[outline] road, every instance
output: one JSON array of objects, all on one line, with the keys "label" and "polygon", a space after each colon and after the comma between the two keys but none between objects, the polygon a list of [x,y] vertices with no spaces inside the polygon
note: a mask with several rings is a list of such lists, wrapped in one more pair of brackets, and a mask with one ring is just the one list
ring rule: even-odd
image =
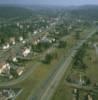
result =
[{"label": "road", "polygon": [[84,40],[80,40],[76,46],[72,49],[70,55],[66,58],[68,59],[65,59],[64,63],[62,63],[58,70],[54,72],[55,73],[50,76],[52,77],[49,77],[49,79],[46,85],[45,83],[44,85],[45,86],[41,88],[31,100],[50,100],[55,91],[59,84],[62,78],[67,70],[73,59],[73,58],[77,52],[80,47],[96,32],[96,30],[90,33],[89,34]]},{"label": "road", "polygon": [[83,90],[90,91],[94,89],[94,86],[85,86],[73,83],[70,83],[65,81],[65,84],[68,86],[72,87]]}]

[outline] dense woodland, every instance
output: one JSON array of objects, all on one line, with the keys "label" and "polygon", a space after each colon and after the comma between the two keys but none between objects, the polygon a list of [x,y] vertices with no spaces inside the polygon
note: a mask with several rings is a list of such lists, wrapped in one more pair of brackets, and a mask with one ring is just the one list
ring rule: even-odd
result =
[{"label": "dense woodland", "polygon": [[27,9],[23,7],[9,6],[0,6],[0,18],[10,18],[17,17],[28,16],[32,15],[32,11]]},{"label": "dense woodland", "polygon": [[92,6],[94,5],[90,6],[83,6],[79,7],[76,9],[71,10],[71,14],[75,17],[79,17],[84,19],[93,20],[98,20],[98,6],[94,6],[96,5]]},{"label": "dense woodland", "polygon": [[61,7],[63,8],[57,7],[44,7],[40,6],[42,7],[39,6],[35,7],[37,6],[32,7],[34,6],[28,7],[29,6],[24,7],[23,5],[23,7],[17,6],[0,6],[0,18],[9,18],[25,16],[29,16],[33,14],[39,14],[37,13],[42,14],[47,14],[49,16],[56,16],[58,12],[59,13],[60,11],[64,12],[68,12],[75,16],[79,17],[80,16],[88,18],[97,19],[98,17],[98,12],[97,14],[98,10],[98,6],[94,6],[92,5],[90,6],[86,6],[72,7],[65,8]]}]

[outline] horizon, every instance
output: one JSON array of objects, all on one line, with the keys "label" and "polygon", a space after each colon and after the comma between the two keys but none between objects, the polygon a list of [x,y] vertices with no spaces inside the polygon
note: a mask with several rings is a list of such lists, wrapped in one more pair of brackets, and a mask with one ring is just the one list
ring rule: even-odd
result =
[{"label": "horizon", "polygon": [[46,7],[75,7],[88,6],[98,6],[98,4],[89,4],[77,5],[57,5],[45,4],[0,4],[0,6],[33,6]]},{"label": "horizon", "polygon": [[0,0],[0,5],[37,5],[46,6],[44,5],[48,6],[46,5],[51,6],[75,6],[88,5],[98,5],[98,1],[96,0],[86,0],[88,1],[82,0],[73,0],[75,1],[71,0],[65,0],[67,1],[63,0],[32,0],[34,1],[30,0],[4,0],[2,1]]}]

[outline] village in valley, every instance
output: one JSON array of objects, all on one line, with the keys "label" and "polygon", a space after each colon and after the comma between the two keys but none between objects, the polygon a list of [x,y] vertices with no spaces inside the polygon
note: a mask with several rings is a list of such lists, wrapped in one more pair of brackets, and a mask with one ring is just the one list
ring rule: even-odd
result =
[{"label": "village in valley", "polygon": [[[98,100],[98,61],[98,15],[91,16],[83,13],[84,9],[92,9],[89,14],[96,10],[97,13],[98,7],[94,8],[92,7],[84,8],[77,9],[79,10],[74,9],[56,8],[40,7],[35,10],[33,8],[35,7],[6,7],[0,6],[0,12],[2,11],[2,15],[0,14],[0,100]],[[6,9],[9,10],[9,15],[5,16]],[[46,99],[50,97],[52,99]]]}]

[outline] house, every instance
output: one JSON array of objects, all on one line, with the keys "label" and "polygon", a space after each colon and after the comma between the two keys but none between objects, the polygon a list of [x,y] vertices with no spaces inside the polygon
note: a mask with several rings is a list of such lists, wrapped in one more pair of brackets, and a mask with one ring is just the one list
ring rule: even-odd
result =
[{"label": "house", "polygon": [[10,72],[10,64],[8,63],[2,62],[4,63],[0,63],[0,74],[6,74]]},{"label": "house", "polygon": [[11,99],[12,100],[15,96],[15,92],[13,90],[9,89],[2,89],[4,90],[0,90],[0,100],[10,100]]},{"label": "house", "polygon": [[46,28],[48,29],[49,27],[47,24]]},{"label": "house", "polygon": [[24,40],[21,42],[24,44],[26,44],[26,41]]},{"label": "house", "polygon": [[90,95],[88,95],[88,100],[93,100],[92,96]]},{"label": "house", "polygon": [[27,25],[27,28],[30,28],[30,25]]},{"label": "house", "polygon": [[19,77],[20,76],[22,75],[24,71],[24,67],[19,67],[19,69],[18,67],[16,71]]},{"label": "house", "polygon": [[8,42],[6,45],[3,45],[3,50],[9,49],[10,46]]},{"label": "house", "polygon": [[18,22],[16,24],[18,28],[20,25],[20,23]]},{"label": "house", "polygon": [[28,53],[29,55],[31,51],[31,47],[27,48],[26,46],[25,48],[22,53],[22,54],[24,57],[28,56]]},{"label": "house", "polygon": [[10,39],[10,43],[13,45],[15,45],[16,44],[15,37],[11,37]]},{"label": "house", "polygon": [[32,44],[37,45],[40,41],[40,39],[36,39],[36,38],[32,40]]},{"label": "house", "polygon": [[13,99],[15,96],[15,92],[14,91],[10,89],[9,91],[8,89],[8,100]]},{"label": "house", "polygon": [[38,43],[38,41],[34,41],[34,45],[37,45]]},{"label": "house", "polygon": [[94,43],[93,46],[94,47],[96,51],[96,55],[98,55],[98,43]]},{"label": "house", "polygon": [[19,39],[20,42],[24,40],[22,36],[20,36]]},{"label": "house", "polygon": [[78,93],[78,89],[74,89],[73,93],[76,94]]},{"label": "house", "polygon": [[19,55],[16,53],[20,51],[18,50],[16,51],[15,49],[11,49],[9,52],[9,55],[7,60],[13,62],[18,62],[17,56]]},{"label": "house", "polygon": [[79,100],[79,90],[78,89],[74,89],[73,92],[73,100]]},{"label": "house", "polygon": [[35,30],[33,33],[35,35],[39,32]]},{"label": "house", "polygon": [[68,31],[70,31],[72,29],[72,25],[71,25],[68,27]]},{"label": "house", "polygon": [[18,62],[17,58],[15,57],[13,57],[12,60],[14,62]]},{"label": "house", "polygon": [[52,40],[48,38],[46,37],[48,36],[43,36],[41,40],[41,42],[48,43],[52,43]]},{"label": "house", "polygon": [[19,25],[20,29],[23,29],[23,25]]},{"label": "house", "polygon": [[52,42],[55,42],[57,40],[54,38],[53,37]]},{"label": "house", "polygon": [[42,29],[39,29],[40,34],[42,31]]}]

